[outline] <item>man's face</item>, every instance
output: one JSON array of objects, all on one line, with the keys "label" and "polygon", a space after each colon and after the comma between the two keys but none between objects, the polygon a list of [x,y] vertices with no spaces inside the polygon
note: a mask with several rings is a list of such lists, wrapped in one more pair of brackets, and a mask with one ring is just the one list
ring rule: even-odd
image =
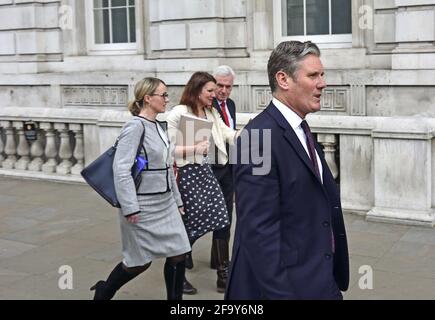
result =
[{"label": "man's face", "polygon": [[314,55],[308,55],[305,59],[301,61],[298,69],[295,75],[295,79],[288,78],[289,89],[286,93],[289,95],[288,100],[296,113],[304,119],[306,114],[319,111],[321,107],[320,105],[322,90],[326,87],[326,83],[324,80],[324,69],[322,64],[320,58]]},{"label": "man's face", "polygon": [[215,77],[217,82],[216,87],[216,97],[219,101],[223,101],[225,100],[230,96],[233,86],[234,77],[230,75],[228,76],[217,76]]}]

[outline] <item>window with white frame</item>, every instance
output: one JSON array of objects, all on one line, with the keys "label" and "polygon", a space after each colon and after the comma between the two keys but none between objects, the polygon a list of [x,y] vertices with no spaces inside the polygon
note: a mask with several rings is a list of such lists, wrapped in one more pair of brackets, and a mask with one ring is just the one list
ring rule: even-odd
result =
[{"label": "window with white frame", "polygon": [[130,50],[136,48],[136,23],[135,0],[95,0],[91,1],[86,1],[87,6],[89,29],[89,44],[91,50]]},{"label": "window with white frame", "polygon": [[301,41],[310,40],[321,45],[324,44],[336,47],[351,45],[352,39],[351,0],[274,0],[275,36],[276,43],[285,40],[299,40]]}]

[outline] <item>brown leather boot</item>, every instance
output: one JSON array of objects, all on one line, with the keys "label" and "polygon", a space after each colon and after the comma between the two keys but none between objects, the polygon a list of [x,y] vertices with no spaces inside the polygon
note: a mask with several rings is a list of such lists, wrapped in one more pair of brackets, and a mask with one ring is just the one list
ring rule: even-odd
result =
[{"label": "brown leather boot", "polygon": [[215,242],[216,249],[217,271],[217,291],[220,293],[224,293],[226,289],[229,270],[229,241],[222,239],[214,239],[213,242]]}]

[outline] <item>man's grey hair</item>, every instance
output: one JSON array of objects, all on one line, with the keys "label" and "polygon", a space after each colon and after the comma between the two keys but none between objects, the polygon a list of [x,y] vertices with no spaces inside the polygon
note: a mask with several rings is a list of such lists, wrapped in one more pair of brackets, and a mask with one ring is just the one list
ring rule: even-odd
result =
[{"label": "man's grey hair", "polygon": [[235,77],[235,73],[231,67],[227,65],[221,65],[214,69],[213,74],[214,77],[221,76],[232,76],[234,79]]},{"label": "man's grey hair", "polygon": [[279,44],[272,52],[268,62],[268,72],[269,82],[272,92],[275,92],[277,88],[276,75],[280,71],[284,72],[289,76],[296,80],[296,73],[298,70],[300,62],[308,55],[314,55],[318,57],[321,55],[320,50],[317,45],[309,41],[305,42],[295,41],[284,41]]}]

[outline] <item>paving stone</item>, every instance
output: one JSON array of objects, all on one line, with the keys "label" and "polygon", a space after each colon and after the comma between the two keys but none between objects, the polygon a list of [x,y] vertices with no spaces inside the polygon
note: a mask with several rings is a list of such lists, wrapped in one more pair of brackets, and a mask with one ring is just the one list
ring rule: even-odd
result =
[{"label": "paving stone", "polygon": [[78,218],[63,217],[56,221],[51,221],[43,224],[39,224],[31,228],[10,233],[1,233],[0,238],[5,239],[25,242],[25,243],[42,245],[58,239],[60,239],[70,232],[76,231],[82,229],[84,224],[88,227],[88,226],[93,224],[89,219],[83,218],[78,217]]},{"label": "paving stone", "polygon": [[348,232],[348,238],[349,252],[352,254],[363,256],[378,258],[386,254],[391,248],[397,240],[397,236],[393,235],[388,235],[378,234],[363,232],[358,232]]},{"label": "paving stone", "polygon": [[[17,299],[21,299],[28,300],[28,299],[35,300],[60,299],[62,290],[59,289],[57,279],[51,279],[43,275],[33,275],[17,281],[7,286],[7,290],[10,290],[12,297]],[[56,296],[52,295],[56,292]]]},{"label": "paving stone", "polygon": [[[119,224],[117,209],[110,206],[87,186],[4,178],[0,179],[0,299],[28,299],[35,300],[50,299],[61,300],[92,299],[93,293],[88,290],[96,281],[107,278],[114,266],[122,259]],[[345,294],[345,299],[435,299],[435,229],[364,221],[365,217],[345,214],[345,220],[349,242],[351,275],[350,288]],[[197,295],[183,297],[187,300],[222,299],[224,295],[216,292],[216,271],[209,268],[209,261],[212,236],[210,232],[195,243],[193,250],[194,269],[187,271],[187,277],[199,290]],[[163,275],[164,259],[157,259],[147,271],[120,289],[114,298],[118,300],[136,300],[143,299],[158,300],[167,298]],[[374,277],[374,290],[362,290],[359,286],[359,280],[363,275],[358,273],[360,267],[365,265],[373,267]],[[73,271],[73,290],[60,290],[59,285],[59,266],[70,265]]]},{"label": "paving stone", "polygon": [[2,194],[0,194],[0,204],[1,206],[18,202],[20,199],[19,197],[15,196],[10,196]]},{"label": "paving stone", "polygon": [[10,284],[14,282],[22,279],[31,275],[27,274],[29,273],[17,272],[17,271],[0,268],[0,286],[2,286]]},{"label": "paving stone", "polygon": [[40,223],[40,221],[28,218],[17,216],[6,216],[1,218],[0,230],[0,234],[5,233],[11,233],[33,227]]},{"label": "paving stone", "polygon": [[99,223],[97,222],[92,225],[83,224],[81,229],[76,230],[76,231],[71,233],[71,237],[79,239],[85,239],[89,240],[102,242],[107,243],[121,243],[121,235],[118,217],[107,222]]},{"label": "paving stone", "polygon": [[111,263],[122,260],[122,247],[120,242],[118,243],[111,243],[100,248],[95,251],[88,254],[84,257],[91,259],[107,263]]},{"label": "paving stone", "polygon": [[30,251],[14,257],[0,261],[0,267],[12,270],[16,270],[21,272],[25,272],[34,275],[38,275],[46,273],[53,270],[58,270],[59,267],[63,265],[68,265],[70,261],[94,251],[103,246],[103,244],[99,242],[75,239],[73,240],[67,237],[52,242],[52,243],[36,248]]},{"label": "paving stone", "polygon": [[418,243],[423,244],[430,244],[435,245],[435,231],[433,228],[415,227],[411,227],[403,236],[400,240],[402,241]]},{"label": "paving stone", "polygon": [[430,279],[413,275],[404,275],[386,271],[376,270],[375,268],[373,279],[373,290],[368,290],[354,289],[345,295],[345,299],[352,300],[406,300],[423,300],[421,299],[431,300],[435,299],[435,279]]},{"label": "paving stone", "polygon": [[395,244],[393,248],[389,251],[387,255],[380,259],[376,264],[376,268],[384,271],[388,271],[404,275],[422,277],[431,278],[435,279],[435,246],[429,245],[423,245],[415,243],[400,242]]},{"label": "paving stone", "polygon": [[391,235],[396,237],[399,239],[411,228],[410,226],[390,224],[386,223],[366,221],[360,218],[359,219],[355,219],[350,223],[346,223],[346,228],[348,232],[351,231],[364,232],[385,235]]},{"label": "paving stone", "polygon": [[9,258],[20,255],[23,253],[33,249],[37,247],[37,246],[24,243],[16,241],[12,241],[8,240],[0,239],[0,261]]}]

